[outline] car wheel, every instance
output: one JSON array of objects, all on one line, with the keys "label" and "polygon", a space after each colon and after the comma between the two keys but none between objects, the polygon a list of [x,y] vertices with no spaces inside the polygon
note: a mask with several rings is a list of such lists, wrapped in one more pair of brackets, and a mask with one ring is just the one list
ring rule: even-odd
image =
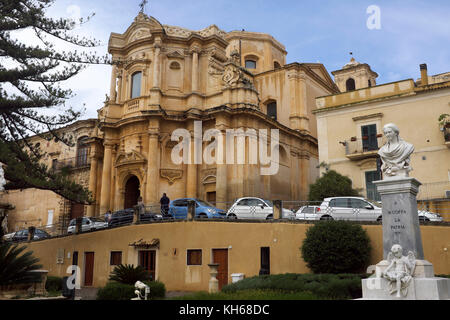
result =
[{"label": "car wheel", "polygon": [[268,215],[266,218],[266,220],[272,220],[273,219],[273,215]]},{"label": "car wheel", "polygon": [[382,222],[382,216],[381,216],[377,218],[377,222]]},{"label": "car wheel", "polygon": [[332,217],[327,215],[328,216],[323,216],[319,219],[322,220],[333,220],[333,218]]},{"label": "car wheel", "polygon": [[206,219],[209,217],[205,214],[199,214],[198,218],[201,219]]},{"label": "car wheel", "polygon": [[234,214],[229,214],[227,217],[227,219],[234,220],[238,219],[236,218],[238,217]]}]

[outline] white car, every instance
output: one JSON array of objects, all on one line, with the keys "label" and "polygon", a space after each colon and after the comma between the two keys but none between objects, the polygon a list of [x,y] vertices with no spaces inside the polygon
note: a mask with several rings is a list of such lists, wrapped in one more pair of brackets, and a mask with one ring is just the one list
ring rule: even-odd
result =
[{"label": "white car", "polygon": [[329,198],[325,198],[320,206],[320,220],[344,220],[367,221],[382,221],[382,210],[381,206],[378,206],[361,197],[331,197]]},{"label": "white car", "polygon": [[11,232],[13,233],[10,233],[3,235],[3,240],[6,241],[11,241],[13,237],[15,234],[15,232]]},{"label": "white car", "polygon": [[295,215],[295,219],[298,220],[320,220],[321,215],[320,214],[320,207],[318,206],[308,205],[310,206],[303,206],[299,208]]},{"label": "white car", "polygon": [[[375,221],[382,222],[382,207],[380,206],[361,197],[331,197],[329,198],[325,198],[320,206],[320,210],[318,213],[320,221],[329,219],[334,220],[345,220],[368,221]],[[419,222],[427,221],[438,222],[442,222],[443,218],[438,214],[433,213],[421,210],[418,210]]]},{"label": "white car", "polygon": [[[227,213],[227,219],[273,219],[273,205],[272,201],[254,197],[245,197],[237,200],[230,208]],[[295,219],[295,214],[290,210],[282,208],[282,219]]]},{"label": "white car", "polygon": [[[108,227],[108,223],[104,220],[99,218],[91,217],[83,217],[82,224],[82,232],[91,231],[106,228]],[[75,233],[76,229],[76,219],[72,219],[69,224],[69,226],[67,231],[70,235],[71,234]]]}]

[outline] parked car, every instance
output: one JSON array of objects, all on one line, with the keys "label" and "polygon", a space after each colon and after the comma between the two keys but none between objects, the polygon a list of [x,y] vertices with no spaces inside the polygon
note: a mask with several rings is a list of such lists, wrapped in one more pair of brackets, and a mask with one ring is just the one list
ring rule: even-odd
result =
[{"label": "parked car", "polygon": [[188,205],[189,201],[195,201],[195,218],[217,218],[221,219],[226,217],[226,211],[217,208],[208,202],[195,198],[183,198],[171,201],[169,205],[169,215],[176,219],[186,219],[188,214]]},{"label": "parked car", "polygon": [[[272,201],[254,197],[245,197],[237,200],[230,208],[227,213],[227,219],[273,219],[273,205]],[[282,218],[287,219],[295,219],[295,214],[290,210],[282,208]]]},{"label": "parked car", "polygon": [[319,206],[302,206],[297,210],[295,218],[297,220],[319,220],[320,218],[320,210],[321,210]]},{"label": "parked car", "polygon": [[10,233],[3,235],[3,240],[6,241],[11,241],[15,233],[16,232],[11,232],[13,233]]},{"label": "parked car", "polygon": [[418,211],[419,219],[420,221],[431,222],[440,222],[444,221],[444,219],[440,214],[436,213],[434,213],[422,210],[420,210]]},{"label": "parked car", "polygon": [[[23,229],[25,230],[20,230],[14,233],[14,234],[11,239],[12,241],[16,242],[27,241],[28,239],[29,232],[28,229]],[[51,237],[48,233],[43,230],[39,229],[36,229],[35,232],[33,239],[34,240],[39,240],[49,238]]]},{"label": "parked car", "polygon": [[[339,220],[377,221],[382,222],[382,204],[378,204],[369,201],[361,197],[332,197],[328,198],[325,198],[320,206],[320,211],[317,212],[320,220],[332,219]],[[429,221],[440,222],[444,219],[438,214],[420,210],[418,211],[419,221]]]},{"label": "parked car", "polygon": [[[117,212],[112,213],[111,218],[108,223],[108,227],[113,227],[122,225],[131,224],[133,221],[134,210],[130,208],[131,209],[126,209],[115,211]],[[140,215],[140,221],[145,222],[155,221],[163,219],[161,214],[146,213]]]},{"label": "parked car", "polygon": [[[103,219],[98,218],[94,217],[83,217],[82,222],[82,232],[97,230],[106,228],[108,227],[108,223]],[[75,233],[76,229],[76,219],[72,219],[69,224],[69,226],[67,232],[70,234]]]},{"label": "parked car", "polygon": [[369,221],[382,221],[382,211],[381,206],[378,206],[361,197],[331,197],[324,199],[320,206],[320,210],[318,213],[320,217],[319,220],[346,220]]}]

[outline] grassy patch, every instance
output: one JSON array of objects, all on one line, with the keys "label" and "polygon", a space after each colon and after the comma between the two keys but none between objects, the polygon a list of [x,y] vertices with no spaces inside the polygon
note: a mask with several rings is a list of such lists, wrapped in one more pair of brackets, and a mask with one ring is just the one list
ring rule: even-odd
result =
[{"label": "grassy patch", "polygon": [[233,293],[245,290],[270,290],[288,293],[301,293],[308,292],[321,299],[354,299],[362,297],[361,280],[367,275],[351,274],[280,274],[278,275],[263,275],[244,279],[238,282],[227,285],[222,288],[223,293]]}]

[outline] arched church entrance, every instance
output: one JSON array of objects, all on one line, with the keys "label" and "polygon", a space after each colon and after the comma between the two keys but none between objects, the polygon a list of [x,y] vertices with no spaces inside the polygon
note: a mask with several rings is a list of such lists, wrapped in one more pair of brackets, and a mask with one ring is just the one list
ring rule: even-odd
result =
[{"label": "arched church entrance", "polygon": [[139,179],[135,176],[131,176],[127,181],[125,187],[125,192],[124,207],[125,209],[129,208],[133,208],[137,203],[140,195],[140,184]]}]

